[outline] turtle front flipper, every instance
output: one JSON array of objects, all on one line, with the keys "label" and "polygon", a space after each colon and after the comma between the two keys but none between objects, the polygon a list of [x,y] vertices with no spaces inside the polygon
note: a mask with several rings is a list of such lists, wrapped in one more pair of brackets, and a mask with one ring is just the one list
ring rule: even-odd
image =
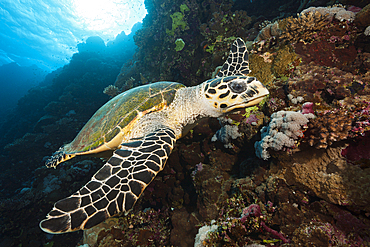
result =
[{"label": "turtle front flipper", "polygon": [[176,139],[174,131],[165,127],[146,135],[140,140],[134,141],[127,143],[123,143],[121,148],[115,151],[113,155],[103,167],[93,176],[91,180],[76,193],[55,203],[53,208],[49,213],[44,220],[40,222],[40,227],[44,232],[56,234],[90,228],[104,221],[104,220],[121,212],[127,212],[131,210],[143,191],[154,178],[163,168],[174,146]]},{"label": "turtle front flipper", "polygon": [[231,47],[229,55],[227,59],[218,73],[216,77],[222,77],[238,75],[242,75],[247,76],[251,71],[249,68],[249,56],[247,48],[244,41],[240,38],[237,38],[233,43]]}]

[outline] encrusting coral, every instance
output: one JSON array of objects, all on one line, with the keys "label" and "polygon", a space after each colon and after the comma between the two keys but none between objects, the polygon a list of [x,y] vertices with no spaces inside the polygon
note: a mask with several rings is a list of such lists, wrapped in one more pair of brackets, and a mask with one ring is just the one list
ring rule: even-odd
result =
[{"label": "encrusting coral", "polygon": [[313,61],[310,64],[297,67],[291,79],[288,79],[287,84],[288,92],[294,97],[302,96],[307,101],[311,101],[322,105],[321,107],[330,103],[335,99],[340,100],[351,95],[351,86],[356,80],[354,75],[336,68],[329,68],[316,65]]},{"label": "encrusting coral", "polygon": [[313,13],[319,13],[327,19],[331,21],[334,18],[340,21],[345,21],[352,22],[355,18],[355,13],[351,11],[346,10],[343,6],[333,6],[331,7],[311,7],[304,10],[300,13],[300,15],[304,15],[304,14],[312,12]]}]

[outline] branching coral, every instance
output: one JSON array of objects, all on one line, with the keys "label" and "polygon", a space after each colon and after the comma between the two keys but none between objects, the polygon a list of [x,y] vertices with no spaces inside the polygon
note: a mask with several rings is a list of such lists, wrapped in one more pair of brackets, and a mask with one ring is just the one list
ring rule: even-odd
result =
[{"label": "branching coral", "polygon": [[340,101],[337,101],[330,110],[318,111],[316,119],[311,119],[307,126],[308,126],[303,142],[307,142],[311,146],[318,148],[326,148],[335,142],[364,135],[366,131],[370,131],[370,104],[368,96],[357,97],[354,98],[348,97]]},{"label": "branching coral", "polygon": [[134,86],[135,78],[131,77],[129,79],[125,80],[125,81],[121,79],[122,80],[116,80],[115,85],[115,87],[119,89],[120,92],[123,92],[130,89]]},{"label": "branching coral", "polygon": [[111,85],[107,86],[105,89],[104,87],[103,93],[109,95],[109,96],[114,97],[120,93],[120,92],[119,88],[113,85]]},{"label": "branching coral", "polygon": [[282,30],[282,34],[280,35],[280,39],[288,42],[292,43],[300,41],[310,42],[316,38],[316,33],[322,31],[329,21],[323,15],[318,12],[310,12],[301,14],[298,18],[290,17],[281,22]]},{"label": "branching coral", "polygon": [[334,142],[346,139],[349,135],[349,131],[351,130],[352,126],[352,115],[345,111],[340,110],[336,110],[323,113],[314,119],[311,119],[308,125],[308,129],[305,134],[305,139],[309,144],[310,146],[314,146],[317,148],[326,148],[334,143]]}]

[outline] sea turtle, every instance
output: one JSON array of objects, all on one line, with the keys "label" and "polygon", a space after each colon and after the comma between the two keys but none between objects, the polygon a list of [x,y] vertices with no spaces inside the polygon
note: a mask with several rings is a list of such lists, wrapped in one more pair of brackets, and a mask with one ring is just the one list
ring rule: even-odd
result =
[{"label": "sea turtle", "polygon": [[265,86],[254,77],[249,77],[248,51],[243,40],[239,38],[233,42],[228,58],[215,78],[208,80],[197,86],[187,87],[177,82],[159,82],[137,87],[120,94],[109,101],[98,110],[86,124],[72,142],[59,149],[46,163],[47,167],[55,167],[60,163],[79,155],[90,154],[111,150],[113,154],[100,170],[96,172],[89,182],[78,191],[70,196],[55,203],[52,209],[40,224],[41,229],[48,233],[62,233],[91,228],[112,216],[131,210],[143,191],[154,178],[163,168],[174,146],[175,142],[194,126],[199,119],[206,117],[220,117],[234,110],[251,106],[257,104],[269,93]]}]

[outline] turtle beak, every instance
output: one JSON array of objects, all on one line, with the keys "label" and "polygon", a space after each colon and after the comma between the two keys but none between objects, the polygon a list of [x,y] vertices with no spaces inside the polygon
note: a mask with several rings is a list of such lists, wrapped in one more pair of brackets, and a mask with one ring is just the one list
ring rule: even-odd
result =
[{"label": "turtle beak", "polygon": [[[244,106],[246,107],[253,106],[260,103],[263,99],[265,96],[269,95],[269,92],[265,86],[261,83],[261,87],[259,87],[257,95],[256,95],[253,97],[248,99],[246,104]],[[247,95],[248,93],[248,89],[246,93]]]}]

